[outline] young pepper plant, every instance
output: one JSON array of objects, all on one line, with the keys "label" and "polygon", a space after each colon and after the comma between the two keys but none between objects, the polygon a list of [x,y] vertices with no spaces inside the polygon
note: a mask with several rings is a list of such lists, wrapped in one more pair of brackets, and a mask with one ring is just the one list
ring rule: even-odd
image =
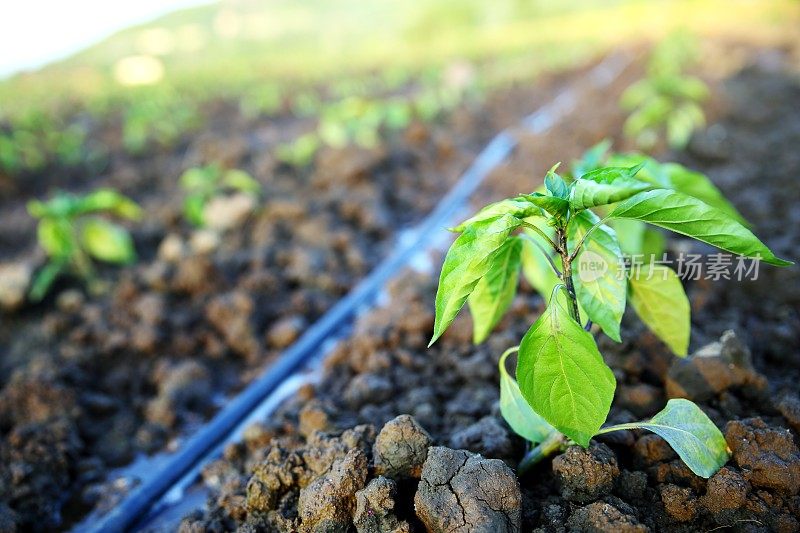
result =
[{"label": "young pepper plant", "polygon": [[624,125],[624,133],[636,142],[640,148],[649,149],[656,144],[662,131],[666,133],[666,139],[669,146],[676,149],[685,147],[694,131],[705,124],[705,116],[700,104],[710,96],[707,85],[698,78],[686,75],[683,71],[688,64],[694,61],[695,51],[691,40],[685,35],[677,34],[665,40],[655,48],[648,63],[647,76],[628,87],[621,97],[620,106],[631,113]]},{"label": "young pepper plant", "polygon": [[[552,169],[546,175],[544,192],[524,194],[489,205],[452,230],[460,234],[445,256],[437,292],[433,344],[446,330],[466,302],[473,317],[475,342],[481,342],[499,321],[514,298],[524,248],[539,255],[542,264],[549,266],[552,286],[540,279],[538,289],[549,288],[547,307],[518,345],[501,356],[501,412],[514,430],[536,446],[522,459],[521,471],[572,442],[586,448],[594,435],[622,429],[644,428],[663,436],[695,473],[708,478],[728,460],[727,447],[722,434],[697,406],[686,400],[672,400],[652,420],[603,428],[616,388],[615,377],[602,358],[590,330],[593,323],[614,340],[620,341],[620,323],[628,297],[644,320],[681,357],[688,349],[689,305],[679,279],[672,270],[661,265],[635,265],[626,273],[616,232],[606,223],[614,219],[639,221],[680,233],[730,252],[781,266],[792,264],[777,257],[732,214],[640,173],[647,165],[644,161],[632,166],[598,166],[568,183]],[[506,358],[517,350],[516,382],[510,377],[505,367]],[[592,210],[606,210],[602,218]]]},{"label": "young pepper plant", "polygon": [[181,187],[187,192],[184,201],[184,216],[192,224],[199,227],[207,226],[206,207],[212,199],[230,190],[249,195],[256,199],[260,196],[262,188],[260,183],[245,171],[238,169],[231,169],[223,171],[219,166],[213,164],[207,166],[191,168],[187,170],[181,175],[180,182]]},{"label": "young pepper plant", "polygon": [[141,209],[134,201],[111,189],[103,188],[83,196],[60,193],[46,202],[33,200],[28,203],[29,214],[39,220],[37,229],[38,241],[48,257],[48,262],[35,276],[29,294],[31,301],[40,301],[47,293],[57,278],[68,271],[91,284],[94,280],[94,270],[91,259],[118,264],[129,264],[137,258],[131,236],[125,228],[106,219],[102,215],[134,220],[141,219]]}]

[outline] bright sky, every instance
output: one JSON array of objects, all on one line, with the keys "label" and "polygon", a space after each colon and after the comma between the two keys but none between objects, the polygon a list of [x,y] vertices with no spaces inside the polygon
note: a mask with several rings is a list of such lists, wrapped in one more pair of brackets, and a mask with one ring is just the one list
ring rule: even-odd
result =
[{"label": "bright sky", "polygon": [[211,0],[0,0],[0,78],[20,70],[35,68],[57,59],[63,58],[92,44],[117,31],[134,24],[145,22],[160,15],[184,7],[207,3]]}]

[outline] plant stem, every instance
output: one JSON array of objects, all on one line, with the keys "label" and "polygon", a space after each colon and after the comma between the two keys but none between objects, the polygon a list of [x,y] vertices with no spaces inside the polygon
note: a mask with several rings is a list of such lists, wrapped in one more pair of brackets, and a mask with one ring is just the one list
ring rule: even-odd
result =
[{"label": "plant stem", "polygon": [[530,229],[535,231],[551,245],[553,249],[560,253],[562,252],[557,244],[543,231],[539,228],[533,224],[527,223],[529,222],[522,221],[522,226]]},{"label": "plant stem", "polygon": [[548,262],[557,278],[560,279],[562,278],[562,274],[558,269],[549,252],[537,241],[528,234],[522,233],[520,236],[538,248],[542,253]]},{"label": "plant stem", "polygon": [[574,261],[580,251],[588,236],[596,229],[607,221],[608,217],[602,219],[595,224],[587,231],[576,245],[573,251],[569,256],[570,261]]},{"label": "plant stem", "polygon": [[567,246],[567,239],[566,230],[562,228],[558,228],[556,232],[559,243],[559,251],[562,261],[562,268],[563,280],[568,293],[571,305],[570,312],[574,320],[581,324],[581,322],[572,275],[572,259],[569,254]]},{"label": "plant stem", "polygon": [[565,439],[564,435],[557,431],[553,431],[546,439],[531,450],[526,453],[519,465],[517,472],[519,477],[523,476],[536,464],[545,458],[560,450],[565,444]]}]

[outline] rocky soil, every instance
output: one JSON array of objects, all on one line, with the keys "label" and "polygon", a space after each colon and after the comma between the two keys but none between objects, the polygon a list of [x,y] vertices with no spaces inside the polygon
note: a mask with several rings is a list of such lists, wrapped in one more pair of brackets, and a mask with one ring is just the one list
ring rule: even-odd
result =
[{"label": "rocky soil", "polygon": [[[216,412],[226,397],[246,385],[388,253],[399,230],[423,218],[493,134],[536,108],[567,83],[584,83],[585,68],[498,91],[480,106],[466,105],[433,124],[416,123],[375,149],[322,149],[312,167],[297,170],[275,160],[272,148],[304,125],[292,117],[246,119],[230,101],[208,105],[205,131],[184,137],[173,150],[156,150],[142,157],[125,154],[119,142],[119,124],[97,124],[91,138],[111,147],[107,168],[95,177],[57,168],[2,189],[0,200],[0,309],[0,530],[51,530],[70,526],[94,508],[107,508],[136,483],[136,478],[107,478],[111,471],[141,457],[180,446],[181,440]],[[25,286],[43,257],[35,248],[35,221],[25,213],[25,203],[33,192],[42,195],[55,184],[77,193],[98,186],[112,186],[142,203],[146,220],[131,226],[140,262],[126,269],[100,268],[105,294],[88,295],[76,280],[62,280],[49,298],[35,307],[24,302]],[[219,200],[216,231],[194,230],[181,217],[183,195],[176,182],[183,169],[213,162],[250,172],[264,186],[263,201],[257,209],[232,197]]]},{"label": "rocky soil", "polygon": [[[671,396],[695,400],[723,432],[732,454],[729,463],[707,481],[691,473],[661,437],[640,430],[600,436],[587,450],[573,447],[519,479],[514,472],[525,446],[498,415],[497,360],[504,349],[516,343],[542,309],[542,300],[525,285],[498,329],[484,345],[472,346],[469,316],[461,316],[434,347],[425,348],[432,329],[435,274],[409,272],[392,284],[390,302],[360,319],[352,336],[340,344],[326,361],[323,380],[305,387],[266,421],[249,428],[243,442],[229,446],[223,457],[204,468],[202,482],[210,493],[206,507],[183,518],[180,531],[625,531],[800,531],[800,401],[796,385],[800,377],[800,278],[797,267],[781,270],[762,266],[758,281],[689,282],[687,288],[693,307],[693,356],[679,361],[631,315],[624,316],[622,344],[602,339],[599,346],[619,382],[609,422],[620,423],[654,415]],[[784,68],[779,53],[768,53],[725,84],[726,104],[712,126],[694,138],[682,162],[709,174],[777,254],[797,259],[800,229],[800,151],[800,77]],[[496,175],[493,192],[509,188],[507,176],[521,166],[548,168],[551,159],[567,159],[560,151],[532,164],[524,144],[508,167]],[[556,146],[564,139],[577,139],[583,148],[600,139],[566,124],[549,135],[544,146]],[[684,242],[672,239],[670,250],[684,249]]]}]

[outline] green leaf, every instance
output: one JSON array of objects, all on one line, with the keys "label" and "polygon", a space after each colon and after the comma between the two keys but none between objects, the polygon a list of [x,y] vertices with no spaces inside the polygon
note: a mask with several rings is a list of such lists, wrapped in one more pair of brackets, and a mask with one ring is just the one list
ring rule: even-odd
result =
[{"label": "green leaf", "polygon": [[649,262],[653,257],[655,261],[661,260],[666,248],[666,239],[664,233],[651,227],[645,227],[642,240],[640,253],[643,255],[643,261]]},{"label": "green leaf", "polygon": [[204,196],[199,194],[193,194],[188,196],[184,200],[184,214],[187,220],[192,224],[199,227],[203,227],[205,224],[204,210],[205,210],[206,201]]},{"label": "green leaf", "polygon": [[[573,272],[573,279],[577,298],[583,310],[592,321],[600,326],[605,333],[615,341],[620,342],[620,324],[626,303],[626,281],[623,267],[621,263],[621,251],[614,230],[602,223],[588,235],[577,258]],[[582,211],[570,219],[569,236],[571,242],[578,243],[594,225],[600,221],[599,217],[590,211]]]},{"label": "green leaf", "polygon": [[690,305],[680,280],[673,270],[663,265],[645,264],[632,268],[628,282],[628,298],[633,308],[644,323],[678,356],[685,357],[688,349],[690,334]]},{"label": "green leaf", "polygon": [[636,220],[624,219],[607,220],[607,224],[615,230],[620,247],[623,254],[630,256],[641,254],[644,241],[644,235],[647,225],[643,222]]},{"label": "green leaf", "polygon": [[470,224],[454,242],[448,251],[443,264],[436,296],[434,332],[429,347],[437,340],[452,322],[480,280],[489,270],[494,256],[506,240],[511,232],[520,225],[521,221],[513,216],[505,214]]},{"label": "green leaf", "polygon": [[81,215],[91,213],[107,212],[123,218],[134,220],[141,219],[142,211],[136,202],[112,189],[106,188],[101,188],[78,200],[74,215]]},{"label": "green leaf", "polygon": [[57,260],[48,263],[40,270],[36,273],[29,292],[29,297],[32,302],[38,302],[42,300],[50,290],[53,284],[63,271],[66,265],[64,261]]},{"label": "green leaf", "polygon": [[604,362],[591,335],[574,320],[554,295],[545,311],[527,333],[521,342],[516,373],[521,393],[533,409],[560,432],[585,447],[606,419],[613,397],[616,383],[612,372]]},{"label": "green leaf", "polygon": [[221,172],[219,168],[215,165],[206,165],[208,166],[191,168],[185,171],[180,178],[180,184],[183,189],[187,191],[198,192],[208,194],[212,193],[220,178]]},{"label": "green leaf", "polygon": [[97,259],[112,263],[129,263],[135,260],[136,256],[132,240],[127,230],[119,225],[97,218],[88,218],[81,226],[81,241],[83,246],[90,255]]},{"label": "green leaf", "polygon": [[749,224],[732,204],[728,202],[720,191],[706,175],[688,169],[676,163],[665,163],[661,166],[674,190],[688,195],[698,199],[712,207],[716,208],[745,225]]},{"label": "green leaf", "polygon": [[258,195],[261,191],[261,184],[245,171],[238,169],[231,169],[224,174],[223,181],[224,185],[240,192],[253,195]]},{"label": "green leaf", "polygon": [[68,257],[73,253],[77,246],[71,224],[69,221],[63,218],[44,218],[39,223],[37,229],[37,235],[39,243],[45,251],[49,257]]},{"label": "green leaf", "polygon": [[479,281],[468,298],[468,304],[473,320],[473,336],[475,345],[483,342],[500,320],[513,301],[516,291],[519,273],[522,242],[520,238],[513,237],[506,240],[494,256],[487,272]]},{"label": "green leaf", "polygon": [[531,203],[543,209],[555,217],[560,218],[565,217],[569,210],[570,204],[566,199],[542,194],[538,192],[535,192],[531,194],[521,195]]},{"label": "green leaf", "polygon": [[614,153],[609,156],[607,166],[624,167],[629,167],[637,165],[643,165],[634,178],[638,180],[652,184],[655,188],[673,188],[663,164],[655,159],[636,152],[629,153]]},{"label": "green leaf", "polygon": [[655,433],[664,438],[693,472],[700,477],[709,478],[719,470],[728,460],[727,444],[722,433],[699,407],[689,400],[681,399],[671,399],[663,410],[657,414],[648,422],[624,424],[603,429],[601,433],[624,429],[646,429]]},{"label": "green leaf", "polygon": [[582,176],[572,183],[569,198],[570,207],[575,211],[618,202],[645,190],[652,188],[652,185],[639,180],[634,177],[644,164],[643,163],[630,168],[616,167],[605,167],[594,170]]},{"label": "green leaf", "polygon": [[537,215],[541,215],[541,209],[524,197],[520,196],[518,197],[505,199],[488,205],[483,208],[473,216],[451,229],[451,231],[460,233],[464,231],[467,227],[476,222],[485,220],[502,215],[511,215],[517,218],[522,219]]},{"label": "green leaf", "polygon": [[[538,233],[525,228],[521,258],[523,274],[529,283],[542,297],[547,298],[553,292],[553,287],[560,282],[545,254],[552,258],[554,257],[554,252],[548,243]],[[552,238],[553,230],[544,223],[538,224],[529,220],[528,222],[536,225]]]},{"label": "green leaf", "polygon": [[610,214],[608,218],[624,218],[641,220],[696,239],[733,253],[748,257],[753,257],[777,266],[787,266],[794,263],[776,257],[757,237],[740,223],[719,209],[712,207],[697,199],[679,192],[661,189],[640,193],[619,204]]},{"label": "green leaf", "polygon": [[500,359],[499,363],[500,381],[500,410],[503,417],[515,433],[532,443],[537,444],[544,440],[556,430],[533,410],[523,396],[516,381],[509,374],[506,367],[506,359],[515,350],[508,350]]},{"label": "green leaf", "polygon": [[558,164],[548,171],[544,180],[545,187],[551,196],[563,199],[566,199],[568,194],[568,189],[566,184],[562,178],[557,173],[556,175],[555,170],[558,166]]}]

